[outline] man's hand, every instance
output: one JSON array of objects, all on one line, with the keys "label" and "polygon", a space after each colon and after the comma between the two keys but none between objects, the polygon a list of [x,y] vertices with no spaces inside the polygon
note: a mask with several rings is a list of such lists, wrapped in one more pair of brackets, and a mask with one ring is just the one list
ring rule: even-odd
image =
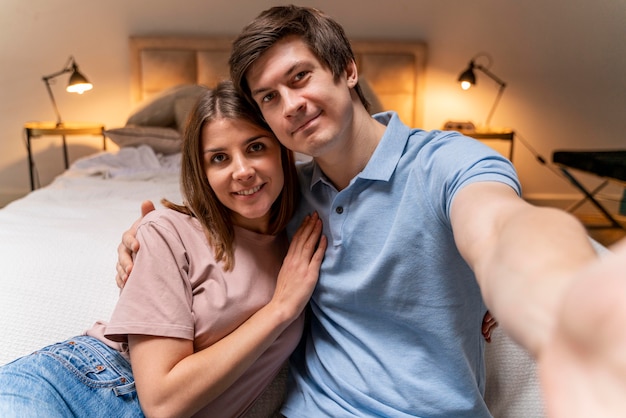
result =
[{"label": "man's hand", "polygon": [[137,228],[144,216],[155,209],[153,202],[149,201],[143,201],[141,207],[141,217],[135,221],[129,230],[125,231],[122,237],[122,241],[119,245],[117,250],[118,254],[118,262],[116,266],[116,283],[119,288],[123,288],[133,266],[133,262],[132,255],[139,250],[139,243],[136,239]]},{"label": "man's hand", "polygon": [[626,417],[626,240],[622,240],[613,250],[612,254],[604,255],[581,273],[564,296],[552,337],[542,349],[538,356],[540,375],[546,401],[547,414],[551,417]]}]

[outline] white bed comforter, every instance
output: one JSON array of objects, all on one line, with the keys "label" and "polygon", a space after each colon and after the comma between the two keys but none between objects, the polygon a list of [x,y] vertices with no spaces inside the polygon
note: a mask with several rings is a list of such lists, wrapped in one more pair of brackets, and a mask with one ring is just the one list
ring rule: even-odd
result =
[{"label": "white bed comforter", "polygon": [[115,282],[116,249],[122,234],[140,215],[140,202],[149,199],[157,204],[164,197],[176,202],[181,202],[178,179],[180,155],[165,157],[156,154],[147,146],[137,148],[125,148],[116,153],[103,153],[77,161],[67,172],[56,178],[52,184],[10,204],[0,211],[0,365],[46,345],[81,333],[99,319],[108,319],[117,299],[118,291]]}]

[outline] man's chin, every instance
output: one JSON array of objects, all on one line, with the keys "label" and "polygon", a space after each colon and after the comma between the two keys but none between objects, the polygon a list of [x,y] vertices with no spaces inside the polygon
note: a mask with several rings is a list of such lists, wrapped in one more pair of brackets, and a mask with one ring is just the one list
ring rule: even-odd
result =
[{"label": "man's chin", "polygon": [[307,138],[306,143],[302,144],[303,146],[298,148],[297,152],[307,155],[314,158],[322,156],[326,153],[329,148],[329,142],[322,140],[318,138]]}]

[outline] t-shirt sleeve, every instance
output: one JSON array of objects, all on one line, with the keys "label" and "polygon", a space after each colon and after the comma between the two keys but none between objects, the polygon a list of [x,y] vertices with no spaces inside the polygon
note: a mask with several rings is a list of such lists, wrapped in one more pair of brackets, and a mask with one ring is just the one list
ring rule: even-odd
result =
[{"label": "t-shirt sleeve", "polygon": [[137,238],[140,244],[140,249],[135,258],[132,272],[121,294],[105,332],[105,337],[118,342],[127,342],[127,334],[136,334],[189,339],[194,340],[194,317],[192,311],[192,290],[188,278],[189,266],[186,252],[178,232],[170,223],[154,217],[147,218],[138,229]]}]

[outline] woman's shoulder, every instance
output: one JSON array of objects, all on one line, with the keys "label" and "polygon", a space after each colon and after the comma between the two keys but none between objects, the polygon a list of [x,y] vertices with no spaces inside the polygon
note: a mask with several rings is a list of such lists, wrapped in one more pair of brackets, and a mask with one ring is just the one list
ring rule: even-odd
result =
[{"label": "woman's shoulder", "polygon": [[188,229],[201,230],[200,224],[196,218],[173,209],[165,208],[160,208],[150,212],[144,216],[140,224],[139,228],[148,225],[156,225],[164,228],[177,230],[179,231]]}]

